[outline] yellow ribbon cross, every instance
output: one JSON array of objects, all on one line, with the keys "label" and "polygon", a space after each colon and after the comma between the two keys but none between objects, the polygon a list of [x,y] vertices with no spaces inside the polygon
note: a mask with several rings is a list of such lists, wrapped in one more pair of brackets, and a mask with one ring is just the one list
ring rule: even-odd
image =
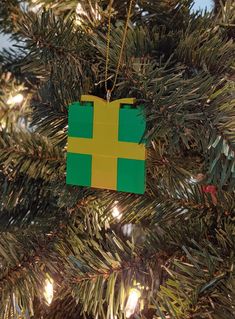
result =
[{"label": "yellow ribbon cross", "polygon": [[83,154],[92,154],[92,187],[112,189],[117,190],[117,159],[122,158],[138,160],[145,160],[145,149],[144,145],[130,142],[122,142],[118,141],[119,115],[120,104],[134,104],[135,99],[129,98],[121,99],[110,102],[95,96],[83,95],[80,101],[87,102],[93,102],[94,111],[93,126],[93,138],[86,138],[68,137],[68,152]]}]

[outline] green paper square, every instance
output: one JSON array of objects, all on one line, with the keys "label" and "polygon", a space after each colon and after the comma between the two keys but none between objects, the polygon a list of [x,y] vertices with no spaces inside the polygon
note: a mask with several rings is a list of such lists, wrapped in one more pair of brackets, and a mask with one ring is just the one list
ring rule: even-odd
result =
[{"label": "green paper square", "polygon": [[88,102],[83,104],[76,102],[72,103],[69,107],[68,123],[68,136],[73,137],[88,138],[92,138],[93,136],[93,117],[94,109],[92,105],[93,104]]},{"label": "green paper square", "polygon": [[133,193],[140,194],[144,194],[145,190],[145,161],[141,160],[126,159],[120,158],[118,160],[118,169],[117,186],[117,190],[120,191]]},{"label": "green paper square", "polygon": [[143,111],[141,107],[137,108],[131,108],[127,106],[129,105],[124,105],[120,108],[119,113],[119,123],[118,140],[121,141],[127,142],[140,143],[145,131],[146,125],[146,123]]},{"label": "green paper square", "polygon": [[84,154],[67,153],[67,170],[66,183],[72,185],[87,186],[91,187],[92,166],[92,155]]}]

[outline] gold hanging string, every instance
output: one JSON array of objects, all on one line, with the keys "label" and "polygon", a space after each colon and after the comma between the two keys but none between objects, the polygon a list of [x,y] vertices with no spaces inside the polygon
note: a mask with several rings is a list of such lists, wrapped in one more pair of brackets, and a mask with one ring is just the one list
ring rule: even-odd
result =
[{"label": "gold hanging string", "polygon": [[130,0],[127,16],[126,22],[124,30],[123,37],[121,45],[120,53],[118,61],[117,68],[115,73],[114,80],[112,87],[109,90],[107,85],[108,79],[108,72],[110,57],[110,40],[111,28],[111,24],[112,6],[113,0],[111,0],[109,5],[108,24],[107,42],[106,53],[106,57],[105,78],[105,87],[107,96],[107,100],[109,101],[111,97],[111,93],[112,93],[116,85],[119,72],[121,64],[123,53],[125,47],[126,39],[128,28],[128,26],[131,14],[133,4],[134,0]]}]

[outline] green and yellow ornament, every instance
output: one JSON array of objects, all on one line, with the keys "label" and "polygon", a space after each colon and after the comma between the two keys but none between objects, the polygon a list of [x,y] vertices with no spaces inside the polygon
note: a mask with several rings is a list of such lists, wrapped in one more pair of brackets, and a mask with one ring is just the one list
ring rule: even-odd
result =
[{"label": "green and yellow ornament", "polygon": [[[68,132],[67,167],[67,173],[66,182],[70,185],[74,185],[114,190],[139,194],[143,194],[145,190],[146,153],[145,144],[143,138],[146,126],[146,122],[142,108],[135,106],[135,99],[131,98],[125,98],[113,101],[110,101],[111,93],[116,84],[117,75],[120,65],[121,58],[120,58],[112,91],[107,89],[107,99],[105,100],[95,96],[89,95],[83,95],[80,102],[72,103],[69,107]],[[122,56],[126,35],[129,18],[133,1],[131,1],[120,56]],[[109,19],[109,31],[110,29],[110,17]],[[107,62],[106,66],[108,66],[108,57]]]}]

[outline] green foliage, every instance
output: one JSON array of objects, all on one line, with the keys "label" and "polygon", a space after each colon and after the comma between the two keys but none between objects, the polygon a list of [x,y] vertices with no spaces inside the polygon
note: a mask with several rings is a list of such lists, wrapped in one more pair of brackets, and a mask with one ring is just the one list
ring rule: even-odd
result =
[{"label": "green foliage", "polygon": [[216,230],[215,242],[216,246],[202,241],[200,246],[192,239],[192,244],[194,248],[188,249],[183,245],[183,249],[186,255],[185,258],[175,259],[171,266],[167,270],[170,276],[165,285],[161,287],[157,297],[158,302],[160,307],[170,314],[175,318],[187,317],[193,314],[194,318],[208,318],[208,314],[214,314],[212,318],[233,318],[235,313],[234,310],[234,285],[235,281],[234,262],[234,226],[232,223],[222,224],[220,229]]},{"label": "green foliage", "polygon": [[27,182],[27,175],[31,178],[38,179],[44,178],[46,180],[52,181],[56,178],[60,179],[64,172],[65,161],[63,152],[59,149],[55,147],[45,138],[43,138],[36,134],[18,130],[19,131],[9,133],[5,131],[2,132],[0,141],[1,149],[1,161],[9,171],[7,176],[14,177],[18,174],[23,174],[25,177],[25,182]]},{"label": "green foliage", "polygon": [[[212,118],[212,126],[214,130],[212,130],[208,147],[210,151],[209,166],[210,164],[209,173],[210,175],[209,182],[216,183],[220,187],[227,185],[227,188],[234,189],[234,179],[235,175],[234,158],[234,145],[235,137],[233,128],[234,122],[234,104],[235,106],[234,94],[235,90],[234,83],[228,82],[224,87],[213,94],[210,98],[210,102],[211,108],[215,109],[214,115]],[[221,135],[218,133],[221,132]]]},{"label": "green foliage", "polygon": [[[107,1],[80,1],[85,12],[79,16],[75,13],[78,2],[74,0],[64,1],[39,0],[35,1],[4,1],[0,11],[0,28],[4,33],[12,32],[12,38],[17,40],[17,49],[0,52],[1,73],[0,88],[0,265],[0,317],[5,319],[20,318],[34,319],[113,318],[124,318],[130,289],[136,287],[142,294],[133,318],[189,319],[193,318],[234,319],[235,282],[234,261],[235,238],[234,229],[235,138],[234,103],[234,28],[235,6],[230,0],[219,11],[217,1],[214,13],[191,13],[192,2],[187,0],[138,0],[132,14],[122,63],[112,98],[135,97],[143,105],[147,123],[147,189],[143,196],[89,188],[66,186],[67,106],[78,99],[82,93],[105,97],[104,75],[106,58]],[[113,1],[110,52],[109,85],[113,80],[119,55],[126,13],[126,0]],[[54,298],[51,306],[46,306],[42,291],[48,274],[54,281]],[[202,187],[209,184],[216,186],[216,194],[204,193]],[[9,99],[19,93],[24,94],[23,102],[9,103]],[[113,208],[118,208],[121,214],[120,221],[113,216]]]}]

